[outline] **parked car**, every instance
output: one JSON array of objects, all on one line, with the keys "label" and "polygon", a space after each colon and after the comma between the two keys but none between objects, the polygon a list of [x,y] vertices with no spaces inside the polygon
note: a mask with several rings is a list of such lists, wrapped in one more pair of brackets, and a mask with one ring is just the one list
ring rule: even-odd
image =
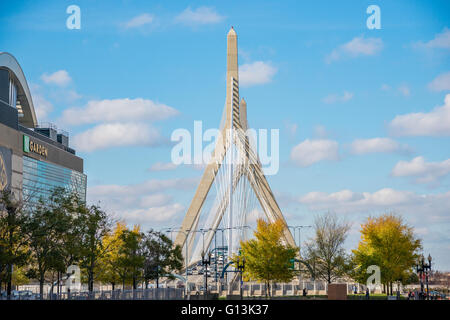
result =
[{"label": "parked car", "polygon": [[18,296],[20,300],[27,300],[31,299],[32,295],[33,297],[33,292],[29,290],[21,290],[23,291],[18,291]]}]

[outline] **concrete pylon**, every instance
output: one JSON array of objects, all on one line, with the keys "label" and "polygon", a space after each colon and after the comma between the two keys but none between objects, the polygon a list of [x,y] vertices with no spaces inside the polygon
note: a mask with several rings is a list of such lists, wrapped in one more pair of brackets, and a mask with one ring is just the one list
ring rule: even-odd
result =
[{"label": "concrete pylon", "polygon": [[[180,229],[175,240],[175,245],[185,246],[187,240],[188,252],[192,252],[194,237],[190,237],[197,228],[201,209],[205,201],[209,191],[220,168],[227,150],[236,142],[234,136],[229,134],[230,130],[238,132],[237,136],[243,137],[248,128],[247,117],[247,103],[243,98],[239,103],[239,83],[238,60],[237,35],[232,26],[227,35],[227,70],[226,113],[225,125],[222,129],[221,137],[216,142],[215,149],[209,163],[206,167],[200,182],[183,221]],[[264,174],[258,157],[252,149],[247,137],[239,141],[245,152],[245,167],[249,170],[240,170],[240,174],[230,186],[231,194],[242,176],[246,176],[268,220],[272,222],[280,218],[285,223],[284,242],[292,246],[296,246],[295,241],[288,227]],[[216,230],[231,199],[223,199],[216,214],[211,229]],[[214,235],[214,231],[205,234],[205,250],[209,247]],[[238,165],[242,169],[242,164]]]}]

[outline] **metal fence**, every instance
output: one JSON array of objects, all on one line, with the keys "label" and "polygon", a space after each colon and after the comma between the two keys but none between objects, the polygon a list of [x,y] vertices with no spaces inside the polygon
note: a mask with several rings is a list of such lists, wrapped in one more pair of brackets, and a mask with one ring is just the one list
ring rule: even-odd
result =
[{"label": "metal fence", "polygon": [[[56,294],[47,293],[43,295],[42,299],[45,300],[183,300],[185,297],[183,288],[150,288],[148,289],[124,290],[114,290],[86,292],[75,292],[67,293],[67,292]],[[18,292],[13,292],[10,298],[12,300],[41,300],[39,294],[26,294],[20,291]],[[8,298],[4,295],[0,296],[0,300],[5,300]]]}]

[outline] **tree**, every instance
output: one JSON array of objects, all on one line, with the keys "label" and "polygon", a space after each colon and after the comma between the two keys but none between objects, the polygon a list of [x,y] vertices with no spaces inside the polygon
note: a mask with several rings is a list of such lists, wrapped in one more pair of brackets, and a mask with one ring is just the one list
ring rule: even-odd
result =
[{"label": "tree", "polygon": [[[79,218],[84,211],[84,203],[76,193],[68,192],[64,187],[56,187],[51,192],[50,196],[44,201],[49,204],[49,210],[51,210],[53,215],[58,221],[58,223],[63,225],[64,232],[58,235],[58,246],[62,260],[58,267],[56,271],[56,280],[59,287],[62,276],[70,265],[75,264],[79,264],[82,253],[81,251],[83,230],[86,222]],[[52,283],[55,281],[53,273],[50,279]],[[53,294],[53,285],[51,288]]]},{"label": "tree", "polygon": [[86,270],[88,278],[88,288],[89,292],[93,291],[96,267],[103,255],[107,252],[108,248],[102,240],[109,233],[111,223],[106,213],[101,210],[99,206],[93,205],[88,207],[83,203],[79,203],[77,207],[77,211],[79,214],[78,223],[81,227],[80,240],[80,264],[82,269]]},{"label": "tree", "polygon": [[419,256],[419,251],[421,248],[421,241],[415,237],[413,229],[403,222],[401,217],[392,213],[388,213],[375,218],[369,217],[365,223],[361,225],[361,239],[356,250],[353,250],[353,263],[357,268],[354,273],[355,279],[361,282],[366,281],[369,274],[365,274],[369,265],[376,265],[380,267],[381,275],[381,281],[387,288],[387,294],[392,294],[392,283],[396,281],[407,282],[411,280],[411,274]]},{"label": "tree", "polygon": [[29,255],[25,233],[25,226],[28,220],[28,212],[24,207],[22,202],[17,200],[14,195],[10,190],[2,190],[0,194],[0,288],[3,281],[7,284],[7,296],[9,300],[11,295],[14,266],[19,267],[24,265],[28,259]]},{"label": "tree", "polygon": [[120,235],[121,245],[118,251],[119,256],[118,261],[119,271],[122,281],[123,287],[124,289],[126,281],[131,281],[134,290],[137,288],[137,282],[144,265],[144,258],[141,252],[141,243],[143,236],[142,232],[139,231],[139,226],[135,226],[132,231],[127,229],[123,231]]},{"label": "tree", "polygon": [[111,284],[114,291],[115,289],[115,285],[121,281],[120,254],[120,249],[123,245],[122,237],[122,233],[127,229],[125,223],[121,222],[117,222],[116,227],[113,232],[108,232],[102,239],[102,246],[106,249],[104,253],[100,258],[99,262],[96,266],[97,279],[102,282]]},{"label": "tree", "polygon": [[144,281],[147,288],[149,280],[156,280],[157,287],[159,287],[159,278],[165,276],[169,277],[171,279],[175,278],[171,274],[172,272],[181,270],[183,263],[183,258],[180,245],[174,247],[172,241],[167,236],[160,232],[149,230],[143,239],[142,249],[142,253],[144,257]]},{"label": "tree", "polygon": [[41,197],[33,212],[32,217],[29,221],[26,228],[27,232],[28,243],[32,254],[33,267],[29,270],[28,276],[39,279],[40,295],[42,300],[43,296],[43,289],[46,273],[51,270],[64,271],[64,248],[62,244],[65,232],[68,227],[68,222],[67,217],[63,211],[59,210],[54,210],[54,204],[47,202]]},{"label": "tree", "polygon": [[[260,218],[257,222],[257,228],[254,234],[255,238],[245,241],[241,241],[241,250],[240,255],[245,261],[245,269],[243,275],[245,281],[254,280],[265,283],[266,293],[270,295],[269,286],[273,281],[282,282],[290,282],[294,276],[294,271],[291,267],[291,260],[295,258],[297,249],[287,245],[283,244],[282,239],[284,231],[286,227],[282,220],[278,220],[273,223],[269,223]],[[236,260],[237,256],[232,258]]]},{"label": "tree", "polygon": [[344,221],[340,221],[336,215],[331,212],[321,216],[317,216],[314,223],[315,231],[315,237],[306,244],[306,261],[313,267],[314,273],[316,278],[322,279],[330,283],[346,274],[348,267],[348,258],[343,247],[347,235],[351,225]]}]

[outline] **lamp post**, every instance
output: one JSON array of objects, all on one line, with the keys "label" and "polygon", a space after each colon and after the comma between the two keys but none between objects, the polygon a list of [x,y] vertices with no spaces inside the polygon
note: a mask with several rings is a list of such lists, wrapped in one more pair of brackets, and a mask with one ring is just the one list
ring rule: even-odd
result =
[{"label": "lamp post", "polygon": [[245,269],[245,257],[240,258],[238,255],[237,260],[237,267],[240,273],[240,297],[242,301],[243,299],[243,273]]},{"label": "lamp post", "polygon": [[298,229],[299,229],[298,236],[298,241],[299,255],[300,258],[301,254],[301,229],[304,228],[310,228],[313,226],[307,225],[300,225],[296,226],[288,226],[289,228],[293,228],[294,230],[294,242],[295,240],[295,230]]},{"label": "lamp post", "polygon": [[177,229],[173,227],[167,227],[169,228],[165,228],[161,229],[161,231],[166,230],[167,233],[170,233],[170,239],[173,243],[173,237],[172,235],[174,231],[174,229]]},{"label": "lamp post", "polygon": [[205,281],[204,292],[204,299],[207,299],[208,288],[207,285],[207,270],[209,264],[210,266],[211,260],[211,254],[209,251],[208,257],[209,258],[205,259],[205,254],[206,253],[202,252],[202,265],[204,266],[205,270],[204,277]]},{"label": "lamp post", "polygon": [[416,270],[419,275],[421,288],[421,294],[422,300],[424,297],[424,288],[423,277],[425,274],[426,282],[426,298],[428,301],[429,297],[428,276],[428,275],[431,268],[432,259],[431,255],[428,255],[428,263],[425,262],[425,259],[423,255],[422,255],[417,265],[416,266]]},{"label": "lamp post", "polygon": [[[181,232],[186,235],[185,244],[185,275],[186,279],[185,288],[185,295],[187,295],[188,279],[188,239],[190,230],[188,230],[184,231],[180,228],[176,230],[179,232]],[[171,242],[172,240],[172,234],[174,230],[175,232],[175,228],[165,228],[161,230],[166,230],[166,232],[171,233]]]}]

